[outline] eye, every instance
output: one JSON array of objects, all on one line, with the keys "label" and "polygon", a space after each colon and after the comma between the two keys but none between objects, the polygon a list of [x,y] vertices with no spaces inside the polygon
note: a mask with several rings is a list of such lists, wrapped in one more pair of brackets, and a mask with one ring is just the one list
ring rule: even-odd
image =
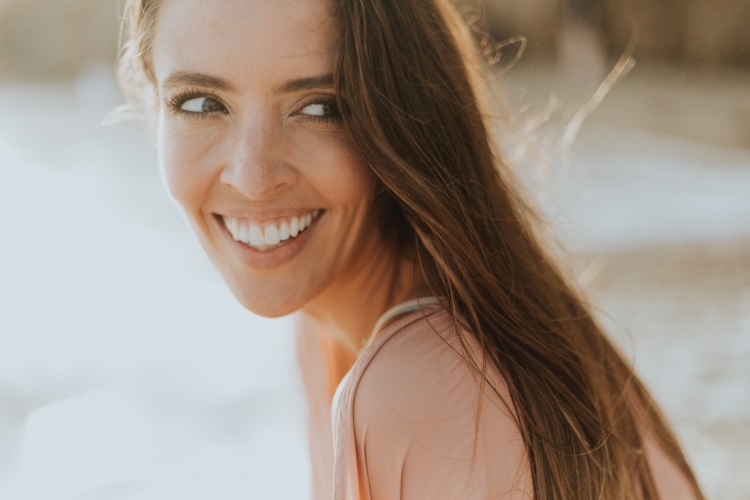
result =
[{"label": "eye", "polygon": [[306,104],[299,112],[299,114],[310,120],[316,121],[329,122],[340,120],[340,114],[335,99],[320,99]]},{"label": "eye", "polygon": [[196,97],[185,100],[179,104],[179,110],[188,113],[206,113],[225,112],[226,110],[224,106],[215,99],[203,96],[204,97]]},{"label": "eye", "polygon": [[332,106],[328,103],[314,103],[308,105],[303,108],[302,113],[311,116],[321,117],[333,115],[333,111]]},{"label": "eye", "polygon": [[218,97],[211,93],[204,90],[196,89],[188,89],[179,92],[164,101],[173,114],[178,115],[182,115],[191,118],[207,118],[217,116],[220,114],[228,114],[228,109]]}]

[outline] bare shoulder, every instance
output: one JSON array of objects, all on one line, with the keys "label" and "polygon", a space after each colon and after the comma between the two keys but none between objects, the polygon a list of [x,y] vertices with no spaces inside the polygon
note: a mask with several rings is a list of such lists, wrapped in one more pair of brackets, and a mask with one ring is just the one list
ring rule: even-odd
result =
[{"label": "bare shoulder", "polygon": [[[411,489],[416,498],[425,498],[426,490],[435,495],[428,498],[526,498],[531,491],[529,468],[523,441],[511,408],[506,385],[494,366],[488,364],[488,378],[495,390],[488,383],[482,387],[480,375],[467,362],[467,356],[479,355],[477,343],[466,330],[455,327],[453,319],[447,311],[439,309],[408,324],[385,341],[366,367],[355,390],[353,414],[355,437],[359,462],[364,464],[370,486],[385,495],[394,493],[392,481],[397,477],[401,492]],[[464,496],[469,491],[475,492],[477,496]],[[429,486],[422,478],[431,478]]]}]

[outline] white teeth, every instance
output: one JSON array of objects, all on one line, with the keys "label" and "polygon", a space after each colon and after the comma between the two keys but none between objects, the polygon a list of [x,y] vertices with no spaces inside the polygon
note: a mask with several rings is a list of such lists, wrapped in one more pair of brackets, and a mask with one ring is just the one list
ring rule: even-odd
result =
[{"label": "white teeth", "polygon": [[265,244],[265,238],[264,233],[258,225],[252,224],[250,227],[249,235],[247,240],[242,240],[254,246],[260,246]]},{"label": "white teeth", "polygon": [[265,238],[265,244],[269,246],[276,245],[280,242],[280,232],[278,228],[272,224],[268,224],[270,225],[266,225],[264,234]]},{"label": "white teeth", "polygon": [[281,241],[284,241],[290,238],[290,233],[289,224],[285,221],[280,224],[279,231],[279,236]]},{"label": "white teeth", "polygon": [[305,215],[281,221],[277,224],[271,223],[266,223],[263,228],[257,223],[251,223],[246,220],[224,217],[225,226],[236,241],[240,241],[261,251],[265,251],[274,249],[282,243],[297,236],[307,228],[320,215],[320,210],[316,210]]},{"label": "white teeth", "polygon": [[296,237],[298,235],[300,231],[299,224],[299,220],[296,216],[291,219],[290,228],[290,234],[292,237]]}]

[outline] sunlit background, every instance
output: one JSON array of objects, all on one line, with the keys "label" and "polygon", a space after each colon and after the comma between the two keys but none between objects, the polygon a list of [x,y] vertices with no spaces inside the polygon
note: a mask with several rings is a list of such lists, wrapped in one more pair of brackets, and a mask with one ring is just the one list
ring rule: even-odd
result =
[{"label": "sunlit background", "polygon": [[[0,499],[189,499],[308,498],[309,475],[304,406],[288,320],[258,319],[237,305],[202,253],[161,184],[153,148],[139,123],[101,127],[103,116],[124,101],[112,76],[119,20],[116,0],[0,0],[0,427]],[[666,409],[710,499],[748,499],[747,451],[750,447],[750,24],[748,0],[705,1],[487,0],[484,29],[495,41],[510,41],[498,54],[485,44],[507,104],[518,116],[501,140],[550,216],[613,335]],[[518,35],[526,36],[525,53],[513,66],[519,47]]]}]

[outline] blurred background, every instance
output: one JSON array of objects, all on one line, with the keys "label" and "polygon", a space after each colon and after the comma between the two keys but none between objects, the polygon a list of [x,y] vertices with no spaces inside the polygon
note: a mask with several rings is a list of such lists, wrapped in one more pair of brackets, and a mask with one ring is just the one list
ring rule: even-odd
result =
[{"label": "blurred background", "polygon": [[[154,149],[140,123],[102,127],[104,115],[124,101],[112,75],[119,20],[116,0],[0,0],[0,495],[0,499],[172,499],[307,498],[309,478],[304,403],[295,364],[290,319],[268,320],[253,316],[237,305],[209,264],[161,185]],[[750,440],[750,28],[749,0],[525,0],[487,0],[474,31],[494,65],[497,89],[515,117],[500,124],[501,141],[545,209],[614,337],[662,404],[685,447],[709,499],[748,499],[750,479],[745,470]],[[470,24],[475,16],[462,6]]]}]

